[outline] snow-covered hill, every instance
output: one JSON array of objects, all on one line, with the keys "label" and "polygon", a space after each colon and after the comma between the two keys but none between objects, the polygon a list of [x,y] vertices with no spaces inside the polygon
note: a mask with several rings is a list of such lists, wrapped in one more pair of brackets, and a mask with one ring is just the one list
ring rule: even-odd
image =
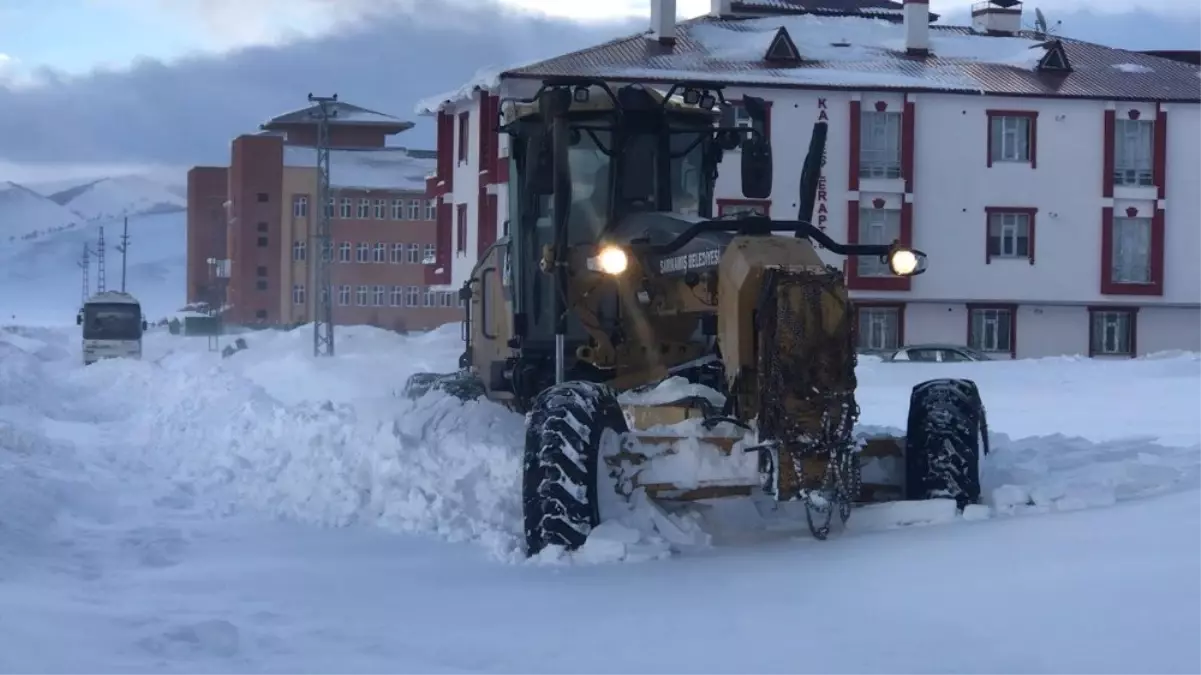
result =
[{"label": "snow-covered hill", "polygon": [[180,196],[177,186],[169,186],[145,176],[129,175],[101,179],[58,191],[48,196],[51,200],[72,210],[90,222],[102,222],[130,216],[177,212],[186,209],[186,196]]},{"label": "snow-covered hill", "polygon": [[79,214],[68,208],[25,186],[11,182],[0,182],[0,249],[8,250],[18,241],[26,241],[79,226],[85,219]]},{"label": "snow-covered hill", "polygon": [[[71,228],[30,239],[0,242],[0,321],[30,324],[71,324],[82,297],[82,269],[78,267],[85,242],[93,251],[97,248],[99,229],[104,226],[106,242],[106,284],[108,289],[119,289],[121,280],[121,255],[116,249],[122,230],[120,221],[104,223],[81,223]],[[127,263],[127,288],[141,300],[146,316],[153,320],[178,310],[185,303],[186,245],[186,216],[180,213],[133,216],[129,220],[130,240]],[[98,271],[94,256],[90,266],[90,289],[96,290]],[[64,209],[44,199],[53,208]]]}]

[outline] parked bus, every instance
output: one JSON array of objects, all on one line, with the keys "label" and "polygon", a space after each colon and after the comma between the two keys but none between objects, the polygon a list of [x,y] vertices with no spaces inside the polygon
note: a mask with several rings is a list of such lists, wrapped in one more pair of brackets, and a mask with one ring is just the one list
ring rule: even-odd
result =
[{"label": "parked bus", "polygon": [[106,291],[94,295],[87,300],[77,316],[77,324],[82,327],[83,360],[85,365],[107,358],[131,358],[140,359],[142,354],[142,336],[148,325],[141,313],[140,303],[130,294],[116,291]]}]

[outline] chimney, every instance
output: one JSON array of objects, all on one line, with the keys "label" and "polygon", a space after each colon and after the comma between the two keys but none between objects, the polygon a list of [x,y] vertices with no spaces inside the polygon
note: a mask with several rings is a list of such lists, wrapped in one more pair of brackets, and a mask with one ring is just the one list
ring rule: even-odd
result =
[{"label": "chimney", "polygon": [[711,4],[709,15],[716,18],[728,17],[733,13],[732,6],[732,0],[710,0]]},{"label": "chimney", "polygon": [[928,0],[903,0],[903,20],[905,32],[905,43],[907,55],[923,57],[929,55],[929,11]]},{"label": "chimney", "polygon": [[657,40],[658,43],[667,46],[674,46],[676,41],[676,0],[651,0],[651,39]]},{"label": "chimney", "polygon": [[975,32],[996,35],[1013,35],[1021,30],[1022,10],[1022,2],[1018,0],[985,0],[972,5],[972,27]]}]

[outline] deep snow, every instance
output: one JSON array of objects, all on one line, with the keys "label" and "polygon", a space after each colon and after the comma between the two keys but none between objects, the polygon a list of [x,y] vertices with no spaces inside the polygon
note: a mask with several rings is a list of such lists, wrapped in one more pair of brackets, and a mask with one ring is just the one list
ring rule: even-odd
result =
[{"label": "deep snow", "polygon": [[[310,330],[250,334],[250,349],[224,360],[204,340],[151,333],[143,360],[81,366],[77,333],[67,328],[5,328],[0,337],[0,671],[177,672],[219,671],[560,672],[1198,672],[1201,668],[1201,361],[1196,353],[1114,362],[1064,358],[987,364],[861,364],[859,400],[864,424],[903,427],[910,386],[931,376],[964,375],[977,379],[986,400],[994,450],[983,472],[992,516],[976,522],[944,517],[936,505],[856,511],[849,531],[815,543],[798,527],[768,536],[715,538],[715,546],[638,564],[586,564],[631,557],[619,544],[548,564],[521,561],[518,551],[520,418],[488,403],[460,404],[436,393],[411,403],[398,395],[409,373],[452,367],[461,347],[454,327],[407,338],[370,328],[342,329],[335,360],[313,360]],[[891,530],[907,519],[938,524]]]}]

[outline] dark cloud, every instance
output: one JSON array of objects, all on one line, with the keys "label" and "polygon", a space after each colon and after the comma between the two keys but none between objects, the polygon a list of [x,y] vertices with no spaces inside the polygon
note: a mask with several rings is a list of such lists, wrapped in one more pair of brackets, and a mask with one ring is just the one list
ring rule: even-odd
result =
[{"label": "dark cloud", "polygon": [[[592,25],[514,14],[482,3],[468,11],[443,5],[438,13],[373,13],[366,22],[351,22],[337,35],[275,47],[253,48],[218,57],[198,57],[167,64],[145,59],[126,70],[71,77],[42,73],[45,84],[33,89],[10,90],[0,87],[0,127],[6,131],[0,159],[13,162],[190,164],[227,161],[229,138],[254,129],[267,117],[305,105],[305,94],[338,92],[341,99],[417,121],[419,126],[404,135],[406,145],[433,146],[432,122],[412,117],[417,100],[460,85],[482,67],[517,63],[573,50],[640,29],[642,21]],[[1137,11],[1125,14],[1096,14],[1085,11],[1049,16],[1062,21],[1065,35],[1132,49],[1197,49],[1201,40],[1201,17],[1165,17]],[[965,23],[967,17],[948,12],[941,23]]]},{"label": "dark cloud", "polygon": [[168,64],[144,59],[125,71],[98,72],[78,78],[40,72],[44,84],[33,89],[0,90],[0,127],[7,130],[0,157],[11,162],[136,162],[182,164],[228,161],[228,141],[237,134],[253,130],[270,116],[305,106],[307,93],[338,93],[340,99],[416,121],[419,126],[403,135],[405,144],[433,146],[433,124],[427,119],[414,117],[413,108],[418,100],[461,85],[483,67],[518,63],[563,53],[637,30],[641,23],[583,24],[511,13],[483,3],[468,12],[446,8],[446,14],[417,20],[407,13],[377,14],[334,35],[276,47],[256,47],[217,57],[195,57]]}]

